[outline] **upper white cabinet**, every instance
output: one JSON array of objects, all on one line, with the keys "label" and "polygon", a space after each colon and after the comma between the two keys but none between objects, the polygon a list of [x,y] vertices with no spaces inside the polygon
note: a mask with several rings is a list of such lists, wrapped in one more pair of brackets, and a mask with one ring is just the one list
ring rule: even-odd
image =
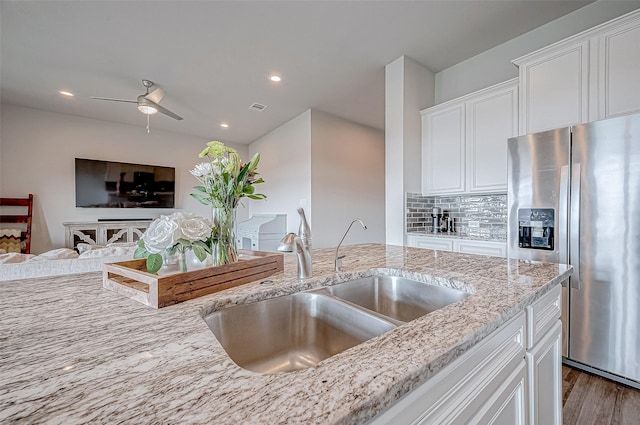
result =
[{"label": "upper white cabinet", "polygon": [[599,58],[598,80],[599,92],[599,118],[606,118],[633,113],[640,112],[640,13],[635,13],[635,18],[627,22],[621,23],[599,35],[597,39]]},{"label": "upper white cabinet", "polygon": [[506,191],[507,185],[507,139],[518,134],[518,80],[514,79],[421,111],[422,116],[423,180],[422,184],[423,194],[432,195]]},{"label": "upper white cabinet", "polygon": [[515,79],[472,98],[466,102],[467,118],[467,191],[472,192],[489,192],[507,190],[507,139],[518,134],[518,87]]},{"label": "upper white cabinet", "polygon": [[636,112],[640,111],[640,83],[638,77],[640,69],[640,11],[635,11],[621,17],[524,56],[513,61],[519,68],[520,82],[520,134],[527,134]]},{"label": "upper white cabinet", "polygon": [[461,193],[465,191],[465,106],[464,101],[427,110],[422,117],[423,139],[422,145],[423,151],[423,194]]},{"label": "upper white cabinet", "polygon": [[527,62],[520,65],[521,90],[520,97],[520,110],[524,112],[521,116],[520,126],[523,134],[538,132],[544,130],[567,126],[588,121],[588,88],[589,56],[588,41],[579,44],[540,51],[529,57]]}]

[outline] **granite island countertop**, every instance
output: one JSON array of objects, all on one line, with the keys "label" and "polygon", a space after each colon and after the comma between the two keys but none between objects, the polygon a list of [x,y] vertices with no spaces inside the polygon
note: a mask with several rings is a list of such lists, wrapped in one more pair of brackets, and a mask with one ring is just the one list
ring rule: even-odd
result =
[{"label": "granite island countertop", "polygon": [[[256,282],[157,310],[103,289],[101,273],[90,273],[0,283],[0,423],[129,423],[304,424],[363,423],[394,404],[400,397],[417,387],[571,274],[571,266],[536,263],[378,244],[364,244],[342,248],[344,273],[333,272],[334,249],[314,250],[314,277],[301,281],[296,278],[296,256],[287,253],[284,272],[269,278],[274,284],[266,286]],[[244,303],[314,288],[370,274],[377,269],[440,285],[459,288],[472,293],[467,298],[422,317],[325,360],[310,369],[264,376],[235,366],[202,318],[206,313],[230,305]]]}]

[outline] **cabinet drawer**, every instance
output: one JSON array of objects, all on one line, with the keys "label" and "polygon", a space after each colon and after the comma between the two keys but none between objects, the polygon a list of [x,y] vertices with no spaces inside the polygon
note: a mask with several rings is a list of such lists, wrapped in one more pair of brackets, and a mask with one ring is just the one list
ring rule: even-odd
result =
[{"label": "cabinet drawer", "polygon": [[557,323],[561,316],[562,305],[561,302],[561,285],[558,285],[527,308],[526,312],[527,316],[527,349],[530,349],[539,342],[542,337]]},{"label": "cabinet drawer", "polygon": [[491,256],[506,257],[506,243],[498,242],[480,241],[460,240],[455,243],[454,250],[461,253]]},{"label": "cabinet drawer", "polygon": [[422,236],[407,235],[407,246],[418,248],[438,250],[445,251],[454,251],[454,241],[452,240],[441,238],[434,238]]}]

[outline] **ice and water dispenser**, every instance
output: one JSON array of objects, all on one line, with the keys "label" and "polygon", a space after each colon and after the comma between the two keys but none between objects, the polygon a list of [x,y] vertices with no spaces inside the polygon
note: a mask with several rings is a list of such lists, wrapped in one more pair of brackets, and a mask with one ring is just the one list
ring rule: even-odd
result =
[{"label": "ice and water dispenser", "polygon": [[519,247],[523,248],[547,250],[554,250],[554,241],[555,213],[554,209],[544,208],[536,209],[518,209],[519,236]]}]

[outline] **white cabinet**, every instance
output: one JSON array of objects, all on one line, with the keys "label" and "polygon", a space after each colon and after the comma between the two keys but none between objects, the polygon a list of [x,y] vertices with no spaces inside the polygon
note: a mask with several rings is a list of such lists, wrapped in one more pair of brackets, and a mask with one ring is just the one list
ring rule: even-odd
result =
[{"label": "white cabinet", "polygon": [[408,394],[386,411],[371,421],[371,425],[392,424],[425,424],[490,423],[510,425],[524,425],[526,421],[526,374],[524,340],[524,314],[520,313],[426,382]]},{"label": "white cabinet", "polygon": [[518,134],[518,95],[517,78],[422,111],[422,139],[423,193],[429,195],[506,191],[507,183],[506,165],[507,139]]},{"label": "white cabinet", "polygon": [[606,118],[640,112],[640,13],[635,13],[636,18],[628,22],[621,23],[599,35],[597,39],[599,51],[598,85],[599,89],[599,118]]},{"label": "white cabinet", "polygon": [[506,257],[506,242],[489,241],[469,240],[460,239],[455,241],[454,247],[454,251],[462,253],[491,256]]},{"label": "white cabinet", "polygon": [[463,193],[465,188],[465,104],[462,102],[431,109],[423,115],[423,193],[431,194]]},{"label": "white cabinet", "polygon": [[371,425],[394,424],[460,424],[464,423],[504,425],[562,425],[561,338],[561,329],[559,308],[560,284],[553,289],[457,359],[371,421]]},{"label": "white cabinet", "polygon": [[486,192],[507,191],[507,139],[518,134],[518,89],[516,80],[505,83],[472,98],[466,102],[467,131],[466,135],[467,163],[467,192]]},{"label": "white cabinet", "polygon": [[407,235],[407,246],[419,248],[446,251],[454,251],[453,243],[454,241],[450,239],[431,237],[422,236],[418,235]]},{"label": "white cabinet", "polygon": [[450,251],[470,254],[491,256],[506,257],[506,242],[461,239],[453,238],[433,237],[421,235],[415,235],[407,234],[407,246],[418,248],[429,249],[444,251]]},{"label": "white cabinet", "polygon": [[561,368],[562,330],[561,322],[556,320],[554,327],[534,348],[526,353],[526,359],[529,378],[528,386],[529,402],[529,425],[562,425],[562,396],[561,392],[562,384]]},{"label": "white cabinet", "polygon": [[589,51],[587,41],[574,45],[546,49],[528,57],[527,61],[519,65],[521,86],[520,95],[520,110],[524,112],[521,116],[520,128],[523,134],[532,133],[571,125],[588,121],[588,93]]},{"label": "white cabinet", "polygon": [[71,249],[75,248],[78,243],[87,243],[93,245],[106,245],[110,243],[133,242],[138,240],[147,229],[152,220],[127,220],[123,221],[108,221],[86,222],[69,222],[63,223],[65,230],[66,247]]},{"label": "white cabinet", "polygon": [[561,315],[562,303],[561,287],[557,286],[552,290],[527,308],[527,347],[526,358],[528,373],[528,385],[529,425],[562,425],[562,379],[561,375],[562,343],[562,324],[559,320]]},{"label": "white cabinet", "polygon": [[513,61],[519,68],[520,82],[520,133],[525,134],[628,114],[640,111],[640,82],[637,77],[640,73],[640,11],[635,11],[621,17],[524,56]]}]

